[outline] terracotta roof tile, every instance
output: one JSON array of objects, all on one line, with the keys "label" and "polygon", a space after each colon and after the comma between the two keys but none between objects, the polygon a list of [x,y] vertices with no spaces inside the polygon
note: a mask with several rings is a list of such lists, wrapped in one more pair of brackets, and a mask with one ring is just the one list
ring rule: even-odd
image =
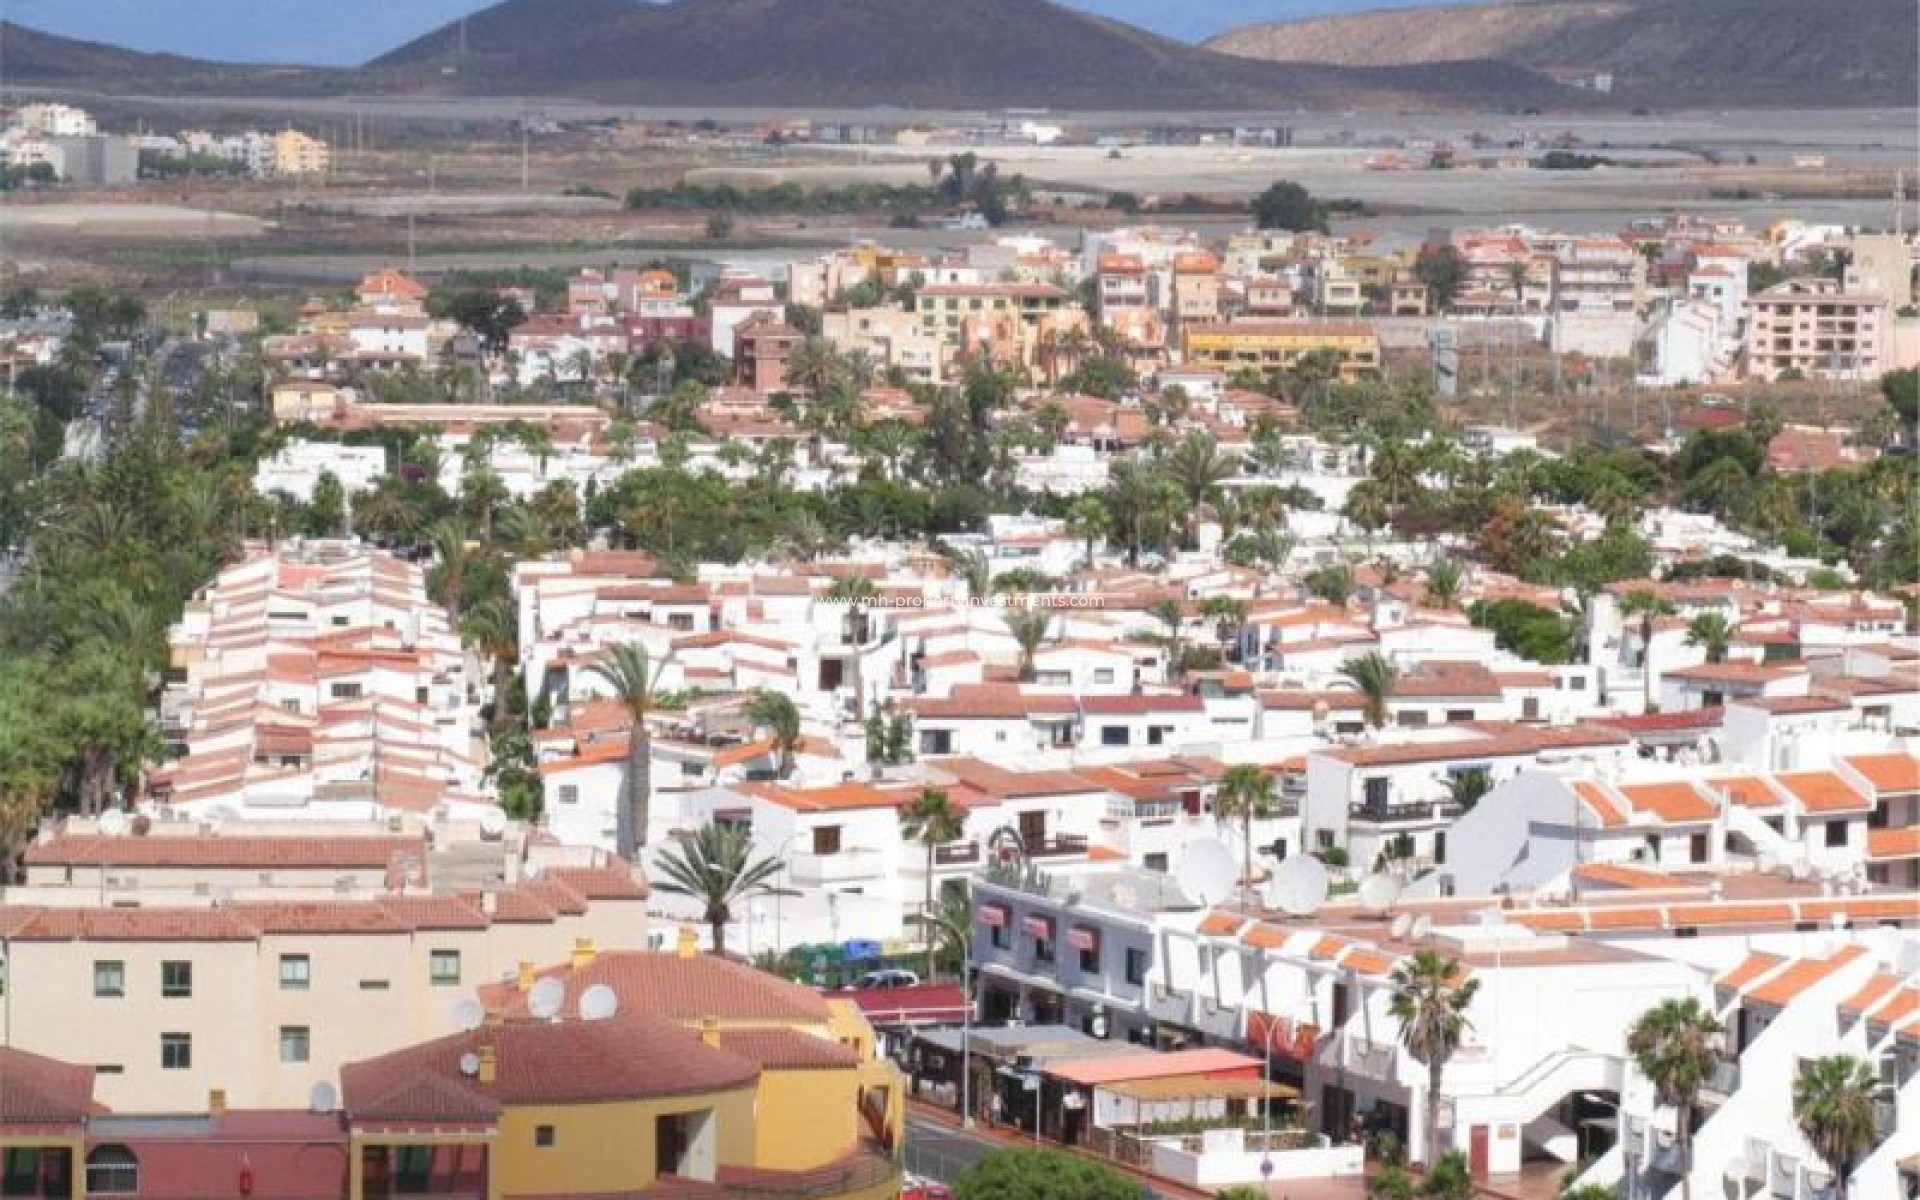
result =
[{"label": "terracotta roof tile", "polygon": [[1832,771],[1819,770],[1778,774],[1774,780],[1793,795],[1808,813],[1864,812],[1872,808],[1872,801]]},{"label": "terracotta roof tile", "polygon": [[[566,985],[566,1011],[573,1011],[581,992],[596,984],[607,984],[619,996],[622,1010],[647,1013],[671,1020],[695,1020],[713,1015],[722,1019],[825,1022],[830,1014],[826,1001],[815,991],[722,958],[703,954],[682,958],[678,954],[639,951],[603,951],[582,967],[558,966],[540,972],[541,977],[559,978]],[[513,1014],[525,1013],[525,996],[511,984],[495,984],[481,989],[481,1001],[489,1008]]]},{"label": "terracotta roof tile", "polygon": [[1842,760],[1870,783],[1878,794],[1884,795],[1920,792],[1920,756],[1909,753],[1887,753],[1849,757]]}]

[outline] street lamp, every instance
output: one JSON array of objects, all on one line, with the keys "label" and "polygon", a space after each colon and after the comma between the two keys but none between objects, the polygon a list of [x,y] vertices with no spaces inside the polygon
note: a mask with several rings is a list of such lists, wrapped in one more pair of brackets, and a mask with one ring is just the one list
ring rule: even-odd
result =
[{"label": "street lamp", "polygon": [[960,984],[963,1006],[961,1057],[962,1061],[960,1095],[962,1128],[972,1129],[975,1124],[971,1092],[971,1036],[973,1013],[973,997],[971,985],[973,924],[970,906],[967,933],[962,940],[963,963]]}]

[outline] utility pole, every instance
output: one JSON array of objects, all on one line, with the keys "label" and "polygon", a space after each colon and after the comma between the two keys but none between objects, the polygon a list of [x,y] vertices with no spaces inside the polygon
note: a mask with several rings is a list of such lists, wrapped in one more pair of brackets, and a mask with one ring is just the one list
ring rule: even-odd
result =
[{"label": "utility pole", "polygon": [[530,187],[529,178],[529,129],[526,117],[523,113],[520,124],[521,140],[520,173],[520,185],[523,192],[528,191]]}]

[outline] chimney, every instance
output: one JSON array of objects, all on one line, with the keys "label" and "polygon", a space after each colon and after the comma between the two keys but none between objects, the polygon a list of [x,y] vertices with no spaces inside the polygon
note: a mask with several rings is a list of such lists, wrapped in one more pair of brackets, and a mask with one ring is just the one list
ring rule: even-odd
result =
[{"label": "chimney", "polygon": [[529,991],[534,985],[536,979],[534,962],[526,960],[520,960],[517,965],[517,970],[515,986],[518,991],[524,993]]},{"label": "chimney", "polygon": [[688,959],[695,957],[698,951],[698,937],[691,925],[684,925],[679,929],[677,944],[677,953],[679,958]]},{"label": "chimney", "polygon": [[596,954],[594,940],[588,936],[574,939],[571,957],[571,968],[575,971],[581,970],[588,966],[595,960]]},{"label": "chimney", "polygon": [[491,1044],[482,1044],[478,1050],[478,1064],[477,1081],[483,1085],[490,1085],[495,1082],[497,1075],[497,1056],[495,1047]]},{"label": "chimney", "polygon": [[710,1015],[702,1018],[700,1030],[700,1036],[703,1043],[710,1047],[718,1048],[720,1044],[720,1023],[718,1018]]},{"label": "chimney", "polygon": [[209,1090],[207,1108],[209,1116],[218,1117],[224,1116],[228,1111],[227,1098],[227,1092],[223,1087]]},{"label": "chimney", "polygon": [[498,897],[496,892],[490,890],[482,893],[481,898],[481,908],[484,915],[491,917],[496,915],[498,910]]}]

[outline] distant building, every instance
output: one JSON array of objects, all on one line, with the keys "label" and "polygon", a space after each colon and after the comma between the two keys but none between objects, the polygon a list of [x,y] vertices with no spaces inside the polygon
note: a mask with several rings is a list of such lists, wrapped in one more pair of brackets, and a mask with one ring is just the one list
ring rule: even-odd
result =
[{"label": "distant building", "polygon": [[97,123],[91,115],[83,109],[59,103],[40,103],[25,105],[15,111],[9,124],[14,128],[29,133],[50,137],[88,137],[98,133]]},{"label": "distant building", "polygon": [[1245,367],[1257,370],[1281,370],[1318,349],[1333,353],[1342,379],[1350,380],[1377,373],[1381,364],[1379,336],[1371,326],[1361,322],[1325,323],[1298,321],[1243,321],[1191,326],[1184,337],[1186,362],[1229,370]]},{"label": "distant building", "polygon": [[57,155],[56,168],[63,180],[85,187],[119,186],[135,182],[138,176],[139,152],[132,144],[121,138],[96,135],[65,136],[57,135],[46,139]]},{"label": "distant building", "polygon": [[271,173],[279,176],[318,174],[326,172],[331,167],[331,149],[328,143],[292,129],[287,129],[272,135]]},{"label": "distant building", "polygon": [[1851,293],[1884,296],[1895,308],[1912,304],[1915,296],[1913,247],[1909,239],[1897,234],[1863,234],[1855,234],[1851,241],[1851,258],[1845,270],[1844,289]]},{"label": "distant building", "polygon": [[1870,380],[1882,374],[1889,303],[1885,296],[1842,292],[1830,281],[1794,280],[1748,298],[1750,319],[1746,342],[1748,376],[1771,381],[1791,371],[1809,379]]}]

